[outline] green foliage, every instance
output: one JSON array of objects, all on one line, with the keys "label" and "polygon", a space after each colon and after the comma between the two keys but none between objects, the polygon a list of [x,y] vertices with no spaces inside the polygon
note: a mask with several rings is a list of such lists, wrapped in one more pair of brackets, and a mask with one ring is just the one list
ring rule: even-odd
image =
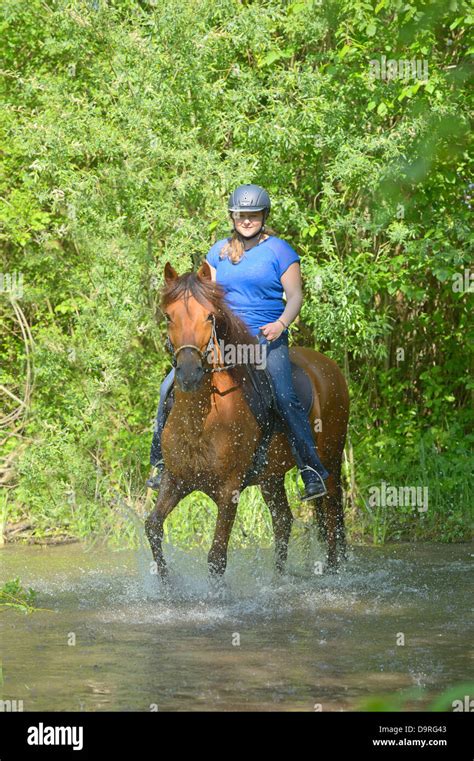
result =
[{"label": "green foliage", "polygon": [[359,704],[358,710],[372,712],[394,712],[420,710],[432,712],[441,712],[452,711],[455,701],[464,701],[464,696],[472,695],[474,683],[460,683],[445,690],[436,697],[430,697],[425,689],[416,687],[392,694],[375,696],[365,699]]},{"label": "green foliage", "polygon": [[8,608],[14,609],[21,612],[28,613],[32,612],[36,609],[35,605],[36,597],[35,591],[31,588],[27,590],[23,588],[18,577],[5,583],[0,589],[0,610]]},{"label": "green foliage", "polygon": [[[462,426],[454,425],[447,431],[430,428],[420,433],[420,421],[415,419],[403,423],[395,418],[393,425],[393,433],[375,437],[367,437],[359,448],[365,459],[358,482],[361,498],[361,509],[354,530],[370,534],[375,544],[382,544],[388,540],[426,539],[454,542],[470,540],[470,507],[473,501],[472,484],[472,436],[463,440]],[[371,485],[380,486],[382,481],[398,487],[427,487],[427,510],[422,505],[402,504],[394,508],[383,505],[371,507],[368,497]]]},{"label": "green foliage", "polygon": [[[352,405],[350,441],[356,470],[348,473],[353,503],[352,529],[378,541],[400,537],[458,540],[466,536],[466,506],[473,501],[469,473],[468,410],[472,401],[472,294],[453,289],[454,279],[472,264],[469,189],[469,33],[473,11],[461,0],[389,0],[374,4],[349,0],[241,3],[234,0],[4,0],[0,22],[3,40],[0,192],[0,231],[3,272],[22,271],[26,288],[21,303],[34,337],[36,381],[25,435],[31,443],[18,460],[18,485],[12,490],[7,509],[10,519],[28,512],[40,533],[52,526],[81,536],[112,531],[128,541],[130,529],[113,505],[115,490],[130,501],[141,500],[160,382],[169,365],[164,349],[165,327],[157,313],[158,289],[166,260],[182,272],[198,265],[214,240],[227,234],[226,197],[235,184],[254,181],[267,187],[273,199],[272,225],[301,253],[306,296],[295,340],[326,352],[341,364],[350,382]],[[434,506],[422,520],[407,513],[372,515],[366,510],[367,486],[382,479],[400,484],[429,484]],[[22,372],[21,343],[8,316],[0,341],[2,383],[12,385]],[[176,541],[208,536],[213,514],[205,507],[199,518],[182,508],[170,528]],[[428,79],[376,78],[371,73],[382,58],[428,63]],[[263,542],[267,524],[251,522],[263,503],[249,494],[241,510]]]}]

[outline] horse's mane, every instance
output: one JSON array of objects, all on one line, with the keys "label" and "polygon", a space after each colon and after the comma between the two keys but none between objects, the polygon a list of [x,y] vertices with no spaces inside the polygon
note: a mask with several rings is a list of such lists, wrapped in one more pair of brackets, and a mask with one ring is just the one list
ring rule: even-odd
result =
[{"label": "horse's mane", "polygon": [[[188,272],[171,281],[163,286],[161,293],[160,307],[163,311],[171,304],[182,298],[187,309],[189,296],[194,297],[198,302],[205,306],[211,303],[212,311],[215,315],[217,341],[223,340],[225,345],[231,344],[237,346],[247,344],[254,344],[258,343],[257,337],[252,336],[244,322],[232,311],[225,301],[225,291],[223,287],[214,281],[201,279],[196,272]],[[239,381],[241,372],[245,369],[245,365],[238,365],[234,368],[230,368],[229,372],[234,381]]]}]

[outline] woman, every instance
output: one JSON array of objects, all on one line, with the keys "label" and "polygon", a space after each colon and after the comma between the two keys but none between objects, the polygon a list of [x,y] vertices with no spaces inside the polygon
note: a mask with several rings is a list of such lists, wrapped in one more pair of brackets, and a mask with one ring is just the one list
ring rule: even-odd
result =
[{"label": "woman", "polygon": [[[319,459],[313,439],[310,423],[294,389],[288,347],[288,327],[300,312],[302,301],[302,290],[299,257],[290,245],[275,235],[265,233],[265,222],[270,210],[270,199],[267,192],[257,184],[240,185],[230,196],[228,208],[234,226],[231,238],[218,241],[209,250],[206,259],[210,266],[213,279],[225,288],[227,303],[248,327],[252,335],[258,336],[259,342],[266,344],[266,366],[272,379],[278,410],[286,425],[288,438],[305,486],[303,501],[319,497],[327,493],[324,481],[330,476]],[[164,399],[175,374],[173,368],[160,387],[160,401],[155,426],[150,459],[151,464],[156,466],[158,472],[146,482],[152,488],[158,488],[164,467],[161,452],[161,433],[164,426]],[[283,291],[286,296],[286,306],[283,300]]]}]

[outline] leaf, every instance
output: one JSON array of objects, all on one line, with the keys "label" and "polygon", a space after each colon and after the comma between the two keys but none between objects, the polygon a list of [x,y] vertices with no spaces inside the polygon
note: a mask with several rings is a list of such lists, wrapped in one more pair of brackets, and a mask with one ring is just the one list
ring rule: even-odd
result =
[{"label": "leaf", "polygon": [[352,46],[347,44],[345,44],[342,49],[338,52],[338,58],[341,60],[345,57],[348,52],[352,49]]},{"label": "leaf", "polygon": [[289,5],[287,10],[288,14],[298,14],[309,9],[306,2],[295,2],[290,5]]},{"label": "leaf", "polygon": [[443,269],[440,268],[433,271],[433,273],[437,279],[441,282],[446,282],[451,275],[451,273],[449,270]]},{"label": "leaf", "polygon": [[451,31],[457,28],[463,21],[463,16],[456,18],[452,23],[449,28]]},{"label": "leaf", "polygon": [[276,61],[282,59],[290,58],[294,53],[294,48],[287,48],[283,50],[279,49],[274,49],[269,52],[265,57],[259,60],[259,67],[262,67],[270,65]]}]

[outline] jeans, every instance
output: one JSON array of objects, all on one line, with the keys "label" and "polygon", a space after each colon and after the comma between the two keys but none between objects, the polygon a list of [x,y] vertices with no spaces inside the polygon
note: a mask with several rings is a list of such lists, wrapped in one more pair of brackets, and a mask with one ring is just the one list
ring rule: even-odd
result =
[{"label": "jeans", "polygon": [[161,435],[165,424],[164,413],[164,401],[166,397],[169,386],[173,383],[175,368],[173,367],[165,378],[160,387],[160,396],[158,408],[155,421],[150,456],[150,464],[153,466],[157,464],[162,459],[161,442]]},{"label": "jeans", "polygon": [[[320,461],[313,438],[310,422],[301,403],[294,389],[292,378],[288,344],[288,330],[284,330],[277,340],[268,341],[260,331],[258,336],[259,344],[266,344],[266,368],[272,380],[278,411],[285,424],[288,439],[295,460],[302,474],[305,485],[327,478],[329,474]],[[161,435],[164,425],[163,412],[164,400],[168,387],[173,382],[174,372],[174,367],[166,377],[160,387],[160,399],[154,429],[150,458],[150,462],[153,466],[162,459],[161,446]],[[317,475],[310,469],[303,470],[308,466],[316,471]]]}]

